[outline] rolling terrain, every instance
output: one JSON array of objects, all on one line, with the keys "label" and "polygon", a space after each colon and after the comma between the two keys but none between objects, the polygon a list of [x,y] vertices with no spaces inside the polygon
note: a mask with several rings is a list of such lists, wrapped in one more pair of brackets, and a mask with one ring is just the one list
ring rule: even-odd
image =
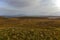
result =
[{"label": "rolling terrain", "polygon": [[57,19],[50,19],[43,17],[44,18],[40,17],[42,18],[38,17],[22,17],[8,18],[0,17],[0,40],[60,40],[60,19],[59,18]]}]

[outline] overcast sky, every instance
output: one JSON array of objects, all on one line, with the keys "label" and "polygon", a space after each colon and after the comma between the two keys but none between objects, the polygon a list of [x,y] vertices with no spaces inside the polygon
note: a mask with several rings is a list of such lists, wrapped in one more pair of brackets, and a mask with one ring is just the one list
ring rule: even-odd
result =
[{"label": "overcast sky", "polygon": [[0,16],[60,16],[60,0],[0,0]]}]

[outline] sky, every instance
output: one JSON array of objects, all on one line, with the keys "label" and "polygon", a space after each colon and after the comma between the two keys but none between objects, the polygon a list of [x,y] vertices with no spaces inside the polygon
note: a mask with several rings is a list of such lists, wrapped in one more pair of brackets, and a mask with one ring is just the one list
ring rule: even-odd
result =
[{"label": "sky", "polygon": [[60,0],[0,0],[0,16],[60,16]]}]

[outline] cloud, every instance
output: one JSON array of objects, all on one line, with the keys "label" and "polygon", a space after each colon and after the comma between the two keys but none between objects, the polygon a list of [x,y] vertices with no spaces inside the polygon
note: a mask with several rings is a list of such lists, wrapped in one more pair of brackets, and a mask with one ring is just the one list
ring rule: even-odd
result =
[{"label": "cloud", "polygon": [[[24,16],[55,16],[53,15],[57,16],[60,16],[60,13],[59,15],[60,12],[59,13],[60,10],[60,9],[57,8],[55,4],[52,0],[0,0],[0,16],[19,16],[17,15]],[[58,15],[56,15],[56,14],[57,14]]]}]

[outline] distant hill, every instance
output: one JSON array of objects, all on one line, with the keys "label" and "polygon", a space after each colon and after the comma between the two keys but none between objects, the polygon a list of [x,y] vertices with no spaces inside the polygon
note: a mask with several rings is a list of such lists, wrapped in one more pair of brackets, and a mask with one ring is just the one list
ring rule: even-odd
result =
[{"label": "distant hill", "polygon": [[40,19],[60,19],[60,16],[43,16],[37,17],[33,16],[29,16],[17,17],[13,17],[7,16],[9,17],[0,17],[3,18],[29,18],[27,19],[31,18],[35,19],[33,18]]}]

